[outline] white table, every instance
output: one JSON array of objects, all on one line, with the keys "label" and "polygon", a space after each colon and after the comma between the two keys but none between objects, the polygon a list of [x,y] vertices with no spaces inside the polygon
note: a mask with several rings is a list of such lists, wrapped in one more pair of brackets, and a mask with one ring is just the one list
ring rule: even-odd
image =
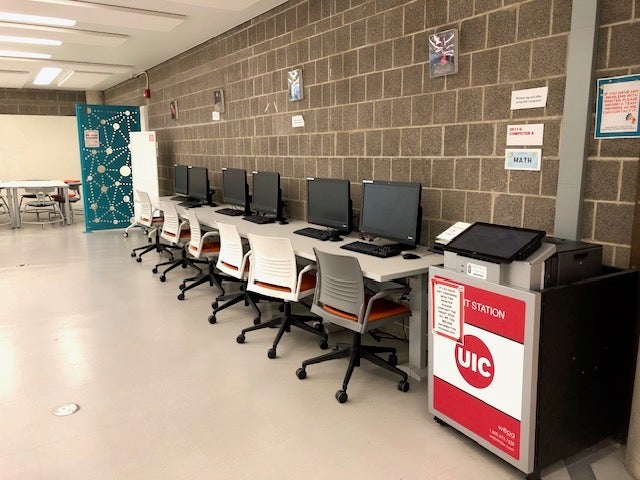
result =
[{"label": "white table", "polygon": [[19,199],[18,190],[26,188],[38,188],[49,189],[54,188],[61,189],[65,199],[64,206],[64,212],[65,222],[68,226],[71,222],[69,195],[68,196],[69,185],[61,180],[20,180],[16,181],[0,182],[0,187],[7,190],[8,203],[11,210],[11,224],[12,228],[21,228],[21,221],[19,209]]},{"label": "white table", "polygon": [[[303,221],[293,220],[283,226],[277,223],[260,225],[243,220],[241,216],[235,217],[219,214],[214,211],[221,207],[198,207],[195,211],[200,221],[209,228],[217,228],[217,222],[236,225],[240,234],[245,237],[248,232],[266,236],[290,237],[295,254],[302,258],[315,261],[314,247],[330,253],[345,255],[352,255],[358,258],[364,276],[377,282],[386,282],[408,277],[411,290],[410,297],[411,312],[409,338],[409,362],[404,369],[413,377],[419,379],[425,378],[427,374],[427,338],[428,296],[427,291],[429,266],[443,264],[443,256],[429,251],[423,245],[411,252],[420,255],[419,259],[404,259],[400,256],[385,258],[380,258],[341,249],[340,245],[357,240],[357,236],[353,234],[340,242],[322,241],[292,233],[297,229],[313,226]],[[170,197],[160,197],[161,201],[170,201]],[[184,211],[183,207],[178,207],[178,212]]]}]

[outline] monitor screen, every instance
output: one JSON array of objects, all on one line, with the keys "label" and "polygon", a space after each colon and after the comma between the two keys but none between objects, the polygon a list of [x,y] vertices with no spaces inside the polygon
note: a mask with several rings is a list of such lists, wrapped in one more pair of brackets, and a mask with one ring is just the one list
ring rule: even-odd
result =
[{"label": "monitor screen", "polygon": [[497,263],[508,263],[515,260],[521,260],[527,257],[539,247],[545,235],[544,231],[499,225],[480,222],[476,222],[457,236],[443,248],[468,256]]},{"label": "monitor screen", "polygon": [[307,178],[307,222],[336,229],[346,232],[351,232],[351,220],[352,214],[351,210],[350,189],[350,185],[349,180],[316,178]]},{"label": "monitor screen", "polygon": [[209,197],[209,186],[208,171],[206,167],[189,167],[189,197],[207,202]]},{"label": "monitor screen", "polygon": [[246,207],[248,192],[246,177],[246,172],[244,169],[224,168],[222,170],[223,196],[223,203]]},{"label": "monitor screen", "polygon": [[276,172],[253,172],[252,208],[256,211],[262,213],[271,213],[279,216],[280,210],[280,175]]},{"label": "monitor screen", "polygon": [[179,165],[175,164],[174,167],[174,191],[176,194],[187,195],[189,194],[188,181],[188,165]]},{"label": "monitor screen", "polygon": [[396,241],[406,245],[416,246],[419,242],[421,217],[420,212],[421,184],[417,183],[364,180],[362,186],[363,190],[360,220],[360,232]]}]

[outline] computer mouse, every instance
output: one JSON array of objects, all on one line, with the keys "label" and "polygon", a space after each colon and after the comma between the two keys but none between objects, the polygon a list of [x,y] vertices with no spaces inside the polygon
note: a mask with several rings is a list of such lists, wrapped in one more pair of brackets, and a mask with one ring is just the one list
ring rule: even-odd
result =
[{"label": "computer mouse", "polygon": [[420,256],[412,253],[405,253],[403,254],[402,255],[403,259],[417,259],[421,258]]}]

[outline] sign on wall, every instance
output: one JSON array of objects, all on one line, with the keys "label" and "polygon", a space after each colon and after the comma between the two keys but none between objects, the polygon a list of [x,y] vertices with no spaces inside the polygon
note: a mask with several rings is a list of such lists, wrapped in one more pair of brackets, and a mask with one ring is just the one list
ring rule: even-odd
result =
[{"label": "sign on wall", "polygon": [[597,79],[597,94],[596,115],[595,138],[631,138],[640,137],[640,127],[638,121],[640,114],[640,75],[629,75],[625,76]]}]

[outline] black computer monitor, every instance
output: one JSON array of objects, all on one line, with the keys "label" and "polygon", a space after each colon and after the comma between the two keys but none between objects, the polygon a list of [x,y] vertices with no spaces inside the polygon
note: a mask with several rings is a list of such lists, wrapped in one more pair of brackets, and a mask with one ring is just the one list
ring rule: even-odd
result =
[{"label": "black computer monitor", "polygon": [[256,213],[267,214],[274,214],[279,220],[281,217],[281,208],[280,177],[278,172],[257,172],[253,171],[253,181],[252,200],[251,204],[252,208]]},{"label": "black computer monitor", "polygon": [[236,205],[248,211],[249,203],[248,187],[246,177],[246,172],[244,169],[228,168],[223,168],[222,171],[223,195],[223,202],[227,204]]},{"label": "black computer monitor", "polygon": [[347,235],[352,229],[352,206],[350,196],[350,184],[348,180],[319,178],[307,178],[307,222],[318,225],[335,229]]},{"label": "black computer monitor", "polygon": [[420,238],[421,210],[420,206],[421,192],[421,185],[418,183],[364,180],[362,186],[362,204],[360,218],[360,231],[364,234],[396,241],[406,247],[415,247],[419,242]]},{"label": "black computer monitor", "polygon": [[188,170],[188,165],[178,165],[177,163],[174,167],[174,191],[176,194],[185,195],[185,196],[189,195]]},{"label": "black computer monitor", "polygon": [[208,176],[208,171],[206,167],[200,167],[190,166],[188,178],[189,186],[189,197],[195,199],[200,200],[205,204],[209,203],[210,197],[209,181]]}]

